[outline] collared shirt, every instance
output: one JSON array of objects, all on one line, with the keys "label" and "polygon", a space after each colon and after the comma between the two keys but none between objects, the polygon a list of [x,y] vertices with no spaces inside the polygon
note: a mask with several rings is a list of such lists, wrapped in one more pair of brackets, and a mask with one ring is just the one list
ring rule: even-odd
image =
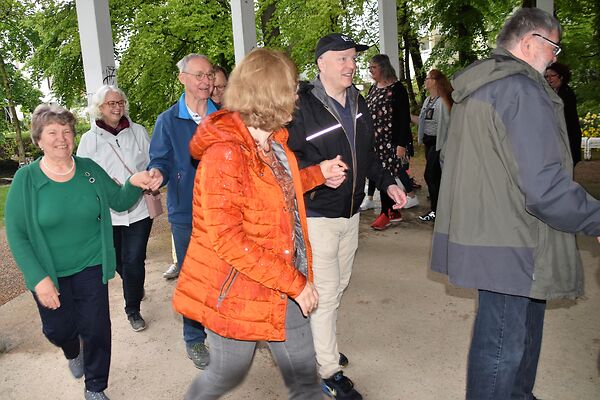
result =
[{"label": "collared shirt", "polygon": [[[178,115],[180,118],[193,120],[198,125],[202,120],[202,116],[193,112],[188,106],[185,102],[185,91],[180,97],[178,102],[179,104],[179,111]],[[207,110],[206,115],[209,115],[219,109],[217,107],[211,99],[208,99],[207,104]]]}]

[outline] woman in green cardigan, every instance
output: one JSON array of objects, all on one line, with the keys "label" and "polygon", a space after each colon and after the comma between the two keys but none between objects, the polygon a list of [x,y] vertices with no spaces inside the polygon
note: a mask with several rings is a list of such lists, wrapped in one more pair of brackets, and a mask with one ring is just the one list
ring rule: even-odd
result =
[{"label": "woman in green cardigan", "polygon": [[92,159],[73,157],[75,118],[72,113],[55,104],[41,104],[32,115],[31,140],[44,152],[43,157],[17,171],[8,194],[5,213],[7,238],[14,257],[23,274],[27,288],[32,291],[42,320],[42,330],[48,340],[63,350],[74,378],[85,376],[85,400],[108,399],[104,392],[107,386],[111,353],[111,326],[109,313],[107,281],[115,276],[115,258],[109,209],[126,210],[138,200],[143,189],[147,189],[152,181],[147,172],[136,173],[122,186],[118,185]]}]

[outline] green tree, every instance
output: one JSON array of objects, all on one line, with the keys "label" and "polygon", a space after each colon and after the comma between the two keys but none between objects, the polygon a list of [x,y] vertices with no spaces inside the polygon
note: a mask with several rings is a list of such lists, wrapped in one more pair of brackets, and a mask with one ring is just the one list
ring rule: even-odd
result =
[{"label": "green tree", "polygon": [[16,63],[25,61],[30,55],[37,38],[30,26],[22,21],[27,19],[30,13],[30,4],[24,1],[6,0],[0,6],[0,106],[8,111],[10,121],[15,133],[15,139],[17,143],[17,155],[20,161],[25,161],[25,148],[22,137],[21,126],[16,109],[20,105],[24,113],[30,112],[39,101],[41,94],[38,90],[34,89],[32,82],[22,74]]},{"label": "green tree", "polygon": [[49,79],[51,92],[59,102],[67,107],[81,106],[85,104],[85,84],[78,26],[75,5],[75,1],[47,0],[38,0],[35,14],[31,18],[31,23],[35,28],[40,40],[36,47],[32,57],[28,64],[32,69],[37,80]]},{"label": "green tree", "polygon": [[133,119],[149,127],[153,125],[158,114],[176,101],[183,89],[177,79],[178,72],[175,63],[189,53],[199,53],[207,55],[213,61],[227,68],[233,65],[233,45],[231,15],[228,1],[208,0],[171,0],[140,4],[134,15],[129,16],[128,27],[129,32],[127,48],[121,54],[117,76],[117,81],[127,94],[130,101],[130,113]]}]

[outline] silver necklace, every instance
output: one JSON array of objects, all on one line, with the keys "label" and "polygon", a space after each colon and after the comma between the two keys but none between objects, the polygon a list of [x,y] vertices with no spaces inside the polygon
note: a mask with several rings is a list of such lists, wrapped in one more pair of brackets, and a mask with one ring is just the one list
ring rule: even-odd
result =
[{"label": "silver necklace", "polygon": [[71,156],[72,161],[72,165],[70,169],[66,172],[62,173],[63,172],[57,172],[53,170],[50,168],[49,167],[45,161],[45,157],[42,157],[41,162],[42,164],[45,168],[47,170],[53,174],[60,176],[64,176],[68,175],[74,170],[75,166],[75,164],[73,156]]}]

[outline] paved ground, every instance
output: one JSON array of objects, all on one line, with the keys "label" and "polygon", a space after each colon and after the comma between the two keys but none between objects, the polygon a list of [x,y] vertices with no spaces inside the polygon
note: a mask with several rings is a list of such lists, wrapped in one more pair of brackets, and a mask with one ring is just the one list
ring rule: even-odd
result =
[{"label": "paved ground", "polygon": [[[427,271],[432,226],[415,221],[416,215],[427,210],[424,206],[404,213],[405,221],[384,232],[372,232],[367,225],[376,216],[371,210],[362,214],[360,244],[351,285],[344,298],[339,319],[340,348],[351,359],[346,371],[367,399],[380,400],[451,400],[464,398],[466,358],[475,306],[475,291],[452,288],[443,277]],[[113,327],[113,358],[108,395],[114,400],[181,399],[189,383],[198,372],[184,354],[180,319],[170,308],[170,295],[175,283],[162,280],[161,273],[169,262],[170,246],[164,222],[159,220],[150,243],[147,289],[142,311],[150,327],[141,333],[132,332],[123,314],[119,277],[110,283]],[[584,263],[586,278],[586,296],[576,301],[550,302],[535,394],[543,400],[592,400],[600,398],[600,247],[594,238],[579,237],[578,241]],[[0,347],[6,347],[0,354],[0,400],[53,399],[82,399],[83,382],[71,378],[61,352],[46,341],[41,333],[39,319],[31,295],[24,293],[0,307]],[[225,399],[286,399],[282,381],[266,349],[261,348],[256,354],[252,368],[243,384]],[[599,163],[586,165],[598,175]],[[596,194],[600,194],[600,185],[593,186]]]}]

